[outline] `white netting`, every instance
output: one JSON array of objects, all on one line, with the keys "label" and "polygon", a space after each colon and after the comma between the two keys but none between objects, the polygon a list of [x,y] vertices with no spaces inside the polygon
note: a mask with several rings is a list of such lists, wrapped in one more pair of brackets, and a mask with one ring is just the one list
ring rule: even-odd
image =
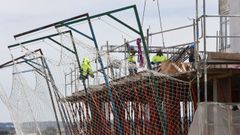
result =
[{"label": "white netting", "polygon": [[[62,104],[57,104],[58,102],[54,101],[57,110],[64,104],[66,111],[56,113],[60,116],[66,117],[60,120],[62,124],[65,119],[67,127],[66,133],[77,135],[82,134],[166,134],[187,134],[188,127],[190,123],[193,112],[193,106],[192,102],[189,82],[185,82],[156,72],[145,71],[146,58],[144,58],[143,48],[140,42],[124,46],[118,50],[125,53],[112,54],[102,51],[97,52],[91,36],[91,31],[87,23],[85,28],[81,27],[73,26],[75,28],[81,30],[80,35],[73,37],[68,33],[60,34],[64,28],[58,28],[59,36],[44,39],[44,48],[47,52],[46,60],[52,72],[53,78],[49,77],[50,74],[45,75],[48,82],[52,82],[50,86],[53,93],[65,93],[65,96],[69,96],[66,101],[61,97]],[[45,134],[48,128],[44,128],[41,124],[47,125],[47,122],[55,120],[50,98],[48,93],[46,93],[49,88],[46,84],[46,80],[35,71],[26,71],[27,75],[23,75],[22,69],[15,68],[15,64],[13,78],[13,90],[9,99],[10,109],[13,114],[18,133],[27,134]],[[92,68],[96,77],[83,80],[87,85],[87,90],[82,85],[79,73],[79,60],[81,64],[84,57],[88,57],[91,61]],[[99,22],[106,24],[123,34],[129,37],[126,41],[130,38],[132,40],[140,36],[120,24],[115,26],[111,25],[112,19],[98,18]],[[95,35],[102,35],[101,40],[105,40],[102,30],[106,33],[111,33],[111,39],[119,41],[119,37],[124,39],[123,35],[121,37],[110,30],[105,29],[104,25],[100,25],[99,29],[102,32]],[[135,46],[136,56],[136,64],[129,64],[127,58],[129,55],[130,47]],[[124,15],[114,14],[124,20],[129,21],[129,25],[134,29],[138,30],[136,22],[130,20]],[[130,72],[131,67],[133,69],[137,68],[139,70],[131,76],[127,76]],[[101,55],[102,63],[98,61],[99,54]],[[56,122],[53,123],[53,129],[56,129]],[[98,42],[99,49],[102,45]],[[72,45],[76,44],[76,50]],[[104,68],[106,74],[102,74]],[[36,77],[35,83],[31,84]],[[61,131],[63,127],[61,123]],[[47,49],[46,44],[49,45]],[[58,92],[55,83],[58,88]]]},{"label": "white netting", "polygon": [[[11,115],[17,134],[27,135],[28,134],[46,134],[50,132],[56,134],[58,129],[56,119],[54,113],[52,102],[50,98],[49,89],[53,96],[54,107],[56,108],[56,114],[58,118],[60,127],[63,132],[62,120],[60,116],[59,110],[52,87],[54,83],[49,79],[49,75],[45,74],[44,70],[46,70],[42,64],[40,60],[32,59],[32,64],[29,60],[28,63],[35,65],[35,69],[28,65],[28,69],[26,69],[26,63],[14,64],[13,66],[12,89],[10,96],[7,98],[6,93],[3,99]],[[34,58],[28,55],[27,59]],[[49,83],[49,88],[47,83],[47,82]],[[16,63],[19,61],[14,61]]]}]

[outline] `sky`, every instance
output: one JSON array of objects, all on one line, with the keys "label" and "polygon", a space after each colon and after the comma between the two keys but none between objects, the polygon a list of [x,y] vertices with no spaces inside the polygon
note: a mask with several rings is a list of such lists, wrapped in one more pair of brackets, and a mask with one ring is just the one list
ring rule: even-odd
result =
[{"label": "sky", "polygon": [[[78,15],[86,13],[92,15],[127,6],[135,4],[137,6],[140,18],[141,20],[143,15],[144,0],[113,0],[91,0],[1,0],[0,5],[0,51],[1,55],[0,59],[0,63],[3,63],[7,61],[11,58],[7,46],[16,43],[13,37],[13,35],[42,26],[58,21]],[[195,16],[195,0],[159,0],[163,30],[165,30],[173,28],[191,24],[192,20]],[[156,32],[160,31],[160,28],[158,19],[157,0],[147,0],[144,18],[143,26],[143,30],[146,31],[146,29],[150,27],[150,32]],[[179,44],[182,40],[187,42],[191,40],[188,36],[193,34],[188,30],[184,34],[180,34],[185,31],[180,31],[180,33],[171,33],[171,35],[166,34],[165,39],[165,43],[170,45]],[[0,76],[0,86],[4,89],[8,95],[11,90],[11,79],[7,77],[8,74],[4,74]],[[0,122],[12,121],[10,120],[9,113],[3,103],[0,100]],[[207,13],[212,14],[217,14],[218,8],[217,0],[212,0],[207,3]],[[209,23],[210,26],[217,28],[214,21]],[[97,33],[96,35],[98,39],[102,39],[102,35]],[[123,42],[116,39],[111,42]],[[101,34],[105,30],[99,28]],[[126,18],[130,17],[127,13],[125,16]],[[105,33],[104,36],[108,36],[109,33]],[[11,75],[11,70],[8,70],[9,74]],[[202,8],[201,1],[199,8]],[[216,30],[212,30],[213,35]],[[173,41],[173,36],[176,37]]]}]

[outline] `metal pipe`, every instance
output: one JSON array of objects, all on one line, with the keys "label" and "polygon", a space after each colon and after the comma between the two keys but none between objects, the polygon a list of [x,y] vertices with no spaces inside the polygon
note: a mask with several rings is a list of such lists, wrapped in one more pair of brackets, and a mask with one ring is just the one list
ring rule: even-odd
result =
[{"label": "metal pipe", "polygon": [[[200,37],[197,39],[202,39],[203,37],[203,21],[202,17],[201,19],[202,15],[199,19],[201,23],[201,36],[197,36]],[[199,25],[198,24],[198,26],[199,26]],[[199,31],[199,30],[198,29],[198,31]]]},{"label": "metal pipe", "polygon": [[194,25],[192,24],[188,25],[187,25],[175,28],[171,29],[170,29],[163,31],[152,33],[149,34],[149,36],[150,36],[163,33],[167,32],[171,32],[172,31],[186,28],[191,27]]},{"label": "metal pipe", "polygon": [[64,76],[65,88],[65,98],[67,95],[67,76],[65,72],[64,74],[65,78]]},{"label": "metal pipe", "polygon": [[[153,33],[149,33],[149,37],[155,35],[167,32],[169,32],[180,29],[187,28],[193,26],[191,23],[190,25],[188,25],[184,26],[171,29],[159,32]],[[136,39],[129,41],[123,44],[113,48],[110,50],[108,51],[111,52],[126,45],[126,43],[131,43],[136,41]],[[189,43],[185,43],[187,44],[174,45],[169,48],[173,47],[182,46],[182,45],[191,44]],[[144,39],[148,37],[146,36],[145,36]],[[170,47],[166,47],[164,48],[168,48]],[[155,46],[157,47],[158,47],[160,46]],[[103,56],[105,54],[104,52]],[[154,46],[150,46],[153,47],[154,47]],[[191,43],[193,43],[192,41]]]},{"label": "metal pipe", "polygon": [[147,46],[145,41],[145,37],[144,37],[140,21],[139,16],[137,11],[137,7],[136,6],[132,7],[134,8],[134,10],[138,26],[140,35],[141,37],[144,50],[145,55],[147,62],[147,66],[150,71],[152,69],[149,57],[149,54]]},{"label": "metal pipe", "polygon": [[73,90],[73,85],[72,78],[73,80],[72,76],[73,76],[72,72],[73,72],[72,68],[70,69],[71,71],[70,78],[71,82],[70,80],[71,89],[71,93],[72,95],[73,91],[72,88]]},{"label": "metal pipe", "polygon": [[112,105],[114,117],[116,117],[116,118],[118,125],[118,134],[121,135],[123,134],[122,127],[120,120],[120,118],[116,110],[116,105],[113,99],[112,91],[110,87],[110,86],[106,73],[104,69],[103,63],[99,53],[99,50],[96,38],[94,32],[91,21],[90,20],[89,15],[88,17],[88,21],[87,19],[90,29],[93,40],[98,56],[98,60],[102,69],[102,71],[104,78],[107,89],[109,94],[110,100],[112,103]]},{"label": "metal pipe", "polygon": [[240,36],[204,36],[207,38],[240,38]]},{"label": "metal pipe", "polygon": [[[21,56],[16,58],[5,63],[0,65],[0,69],[1,68],[7,67],[13,65],[13,62],[18,60],[21,59],[22,59],[26,56],[24,55]],[[42,49],[37,49],[33,51],[32,52],[36,53]],[[20,62],[16,63],[19,64],[24,62],[27,60]],[[40,58],[39,56],[38,58]],[[35,57],[34,59],[36,59]],[[29,60],[31,60],[30,58]],[[10,65],[9,66],[9,64],[10,64]]]},{"label": "metal pipe", "polygon": [[[131,5],[131,6],[124,7],[119,9],[114,10],[103,13],[102,13],[95,15],[87,17],[88,18],[84,18],[77,20],[76,20],[69,22],[63,24],[68,25],[69,25],[80,22],[85,21],[89,19],[91,20],[92,19],[100,17],[106,15],[114,13],[125,10],[135,7],[135,5]],[[64,27],[62,26],[64,25],[60,24],[56,26],[56,28],[60,27]],[[88,14],[86,15],[88,16]]]},{"label": "metal pipe", "polygon": [[55,43],[59,45],[65,49],[69,51],[74,54],[76,53],[70,49],[62,44],[63,43],[59,43],[59,42],[55,40],[50,37],[48,39]]},{"label": "metal pipe", "polygon": [[64,24],[64,26],[75,32],[80,34],[85,37],[91,40],[93,40],[91,37],[85,34],[80,31],[78,31],[72,27],[69,26]]},{"label": "metal pipe", "polygon": [[[109,45],[108,41],[106,41],[107,49],[107,67],[110,66],[111,62],[110,64],[110,58],[109,49]],[[107,74],[109,77],[110,72],[108,67],[107,70]],[[97,57],[96,56],[96,58],[97,58]],[[98,70],[98,69],[97,68],[97,70]]]},{"label": "metal pipe", "polygon": [[[195,19],[196,23],[195,32],[196,32],[195,36],[196,50],[197,56],[199,53],[199,29],[198,14],[198,9],[199,11],[198,6],[198,0],[196,0],[196,21]],[[197,65],[196,63],[197,75],[197,93],[198,103],[200,103],[200,78],[199,63],[199,57],[196,57]]]},{"label": "metal pipe", "polygon": [[[43,64],[44,69],[43,71],[46,77],[46,81],[49,92],[50,97],[52,105],[54,111],[54,115],[57,123],[57,127],[60,135],[62,134],[61,131],[60,125],[57,113],[56,107],[54,102],[53,95],[51,90],[50,83],[48,79],[52,80],[50,79],[52,78],[48,78],[48,72],[50,72],[46,70],[49,70],[47,65],[46,64],[43,57],[42,59],[41,57],[42,66]],[[56,96],[55,95],[55,99],[57,103],[58,106],[58,101]],[[59,110],[61,113],[59,105],[58,108],[59,106]],[[63,116],[62,119],[64,122]]]},{"label": "metal pipe", "polygon": [[240,17],[240,15],[206,15],[206,17]]},{"label": "metal pipe", "polygon": [[[162,32],[163,31],[163,29],[162,22],[160,9],[159,0],[157,0],[158,14],[160,24],[160,28]],[[163,47],[165,48],[164,36],[163,33],[161,33],[162,41]]]},{"label": "metal pipe", "polygon": [[208,94],[207,96],[208,89],[207,91],[207,59],[206,55],[207,51],[206,44],[206,0],[203,0],[203,25],[204,23],[203,28],[204,32],[203,30],[203,34],[204,38],[203,36],[204,52],[204,100],[206,103],[208,99],[207,98]]},{"label": "metal pipe", "polygon": [[147,30],[147,36],[145,37],[146,39],[146,43],[148,48],[149,48],[149,44],[150,46],[149,41],[150,34],[149,31],[149,27]]},{"label": "metal pipe", "polygon": [[[223,19],[224,18],[220,17],[220,28],[219,35],[217,36],[222,36],[223,34],[223,30],[222,26],[223,24],[222,25]],[[221,52],[223,52],[223,47],[224,49],[223,45],[224,47],[223,42],[223,38],[220,38],[219,45],[220,45],[219,50]]]},{"label": "metal pipe", "polygon": [[217,30],[216,34],[217,38],[216,36],[216,52],[220,51],[219,50],[219,43],[218,45],[219,41],[218,35],[219,35]]},{"label": "metal pipe", "polygon": [[61,34],[69,33],[71,31],[65,31],[63,32],[54,34],[42,37],[30,40],[15,44],[7,46],[9,47],[7,48],[11,48],[16,47],[21,45],[26,44],[33,42],[39,41],[40,40],[44,40],[44,39],[53,37],[57,36]]},{"label": "metal pipe", "polygon": [[74,65],[74,77],[73,81],[74,81],[75,88],[74,92],[79,91],[77,89],[77,85],[76,78],[78,78],[77,75],[77,69],[78,65],[77,67],[75,63]]},{"label": "metal pipe", "polygon": [[75,16],[68,19],[67,19],[53,23],[48,25],[44,26],[31,30],[25,32],[15,35],[14,34],[14,38],[15,38],[29,34],[34,32],[39,31],[44,29],[49,28],[53,26],[55,26],[59,24],[60,24],[73,20],[84,17],[87,17],[87,14],[83,14],[81,15]]},{"label": "metal pipe", "polygon": [[[124,64],[124,73],[126,77],[127,74],[127,61],[125,59]],[[127,57],[127,51],[128,49],[126,45],[124,47],[125,52],[124,53],[124,59],[128,58]],[[124,44],[127,44],[127,42],[125,38],[124,40]]]},{"label": "metal pipe", "polygon": [[127,24],[117,18],[110,14],[108,14],[109,17],[118,22],[129,29],[140,35],[140,32],[136,30]]},{"label": "metal pipe", "polygon": [[[225,21],[224,25],[225,29],[224,32],[224,36],[227,36],[228,34],[227,20],[226,16],[225,18],[224,16],[224,23]],[[227,46],[227,37],[225,37],[224,40],[224,45],[225,43],[224,48],[225,53],[226,52]]]},{"label": "metal pipe", "polygon": [[[62,104],[60,101],[61,97],[60,99],[59,93],[60,93],[56,85],[53,77],[51,73],[48,65],[44,57],[42,57],[42,63],[44,64],[47,71],[47,74],[45,75],[48,75],[49,79],[50,82],[54,91],[55,97],[55,99],[57,103],[60,115],[62,119],[65,130],[66,132],[69,125],[66,125],[65,121],[66,122],[68,123],[67,117],[64,106]],[[42,54],[41,50],[40,51]],[[59,134],[61,135],[61,133]]]}]

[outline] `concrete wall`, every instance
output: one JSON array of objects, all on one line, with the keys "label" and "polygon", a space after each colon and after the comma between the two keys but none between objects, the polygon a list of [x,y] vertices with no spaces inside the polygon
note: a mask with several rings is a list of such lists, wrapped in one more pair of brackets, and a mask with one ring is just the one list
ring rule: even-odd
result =
[{"label": "concrete wall", "polygon": [[[223,18],[220,20],[221,24],[221,30],[222,36],[240,36],[240,17],[236,17],[238,18]],[[219,14],[222,15],[240,15],[240,0],[219,0]],[[240,53],[240,38],[234,38],[226,39],[228,38],[223,38],[221,39],[221,43],[220,45],[222,49],[221,51],[232,52],[236,52]]]},{"label": "concrete wall", "polygon": [[[236,17],[238,18],[230,18],[230,35],[235,36],[240,36],[240,17]],[[240,15],[240,0],[230,0],[230,15]],[[240,52],[240,38],[231,38],[230,41],[230,45],[231,45],[229,49],[229,52]]]},{"label": "concrete wall", "polygon": [[219,0],[219,13],[220,15],[224,15],[228,14],[230,7],[229,0]]}]

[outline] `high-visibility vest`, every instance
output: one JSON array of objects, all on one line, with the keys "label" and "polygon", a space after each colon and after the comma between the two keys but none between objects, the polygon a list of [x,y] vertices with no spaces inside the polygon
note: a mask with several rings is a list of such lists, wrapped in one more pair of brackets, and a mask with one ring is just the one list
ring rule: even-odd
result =
[{"label": "high-visibility vest", "polygon": [[128,62],[134,62],[135,64],[136,60],[136,58],[135,57],[131,52],[128,57]]},{"label": "high-visibility vest", "polygon": [[164,55],[160,56],[158,55],[156,55],[152,57],[152,62],[155,63],[160,63],[166,61],[167,59]]},{"label": "high-visibility vest", "polygon": [[88,74],[93,75],[93,71],[91,66],[90,63],[90,62],[88,58],[84,58],[81,66],[82,70],[82,75],[86,76]]}]

